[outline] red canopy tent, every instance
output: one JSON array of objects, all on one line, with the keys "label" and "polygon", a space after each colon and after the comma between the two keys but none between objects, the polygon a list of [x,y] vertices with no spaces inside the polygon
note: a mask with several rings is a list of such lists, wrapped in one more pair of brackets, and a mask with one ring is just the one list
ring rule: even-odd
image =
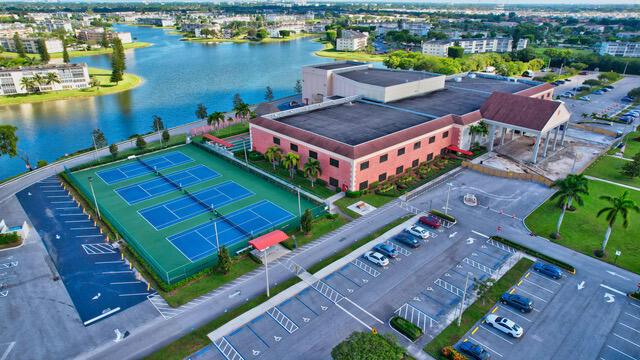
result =
[{"label": "red canopy tent", "polygon": [[203,137],[205,139],[216,144],[229,148],[233,147],[233,144],[230,143],[224,140],[214,136],[210,134],[204,134]]},{"label": "red canopy tent", "polygon": [[454,145],[449,145],[446,149],[450,151],[456,152],[461,154],[470,156],[474,155],[473,152],[461,149],[458,147]]},{"label": "red canopy tent", "polygon": [[272,246],[280,243],[288,239],[288,235],[280,230],[275,230],[271,232],[249,241],[249,244],[259,251],[262,251]]}]

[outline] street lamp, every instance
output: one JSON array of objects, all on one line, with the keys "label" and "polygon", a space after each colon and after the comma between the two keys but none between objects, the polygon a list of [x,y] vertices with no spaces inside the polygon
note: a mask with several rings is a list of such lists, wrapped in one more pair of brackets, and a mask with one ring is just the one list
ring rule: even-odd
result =
[{"label": "street lamp", "polygon": [[470,275],[474,275],[470,272],[468,272],[466,277],[464,291],[461,303],[460,302],[460,307],[458,321],[457,323],[459,327],[461,325],[461,321],[463,310],[464,304],[465,302],[468,285],[469,277]]},{"label": "street lamp", "polygon": [[615,255],[614,264],[616,264],[618,258],[621,254],[621,250],[617,249],[616,248]]},{"label": "street lamp", "polygon": [[93,177],[89,175],[88,179],[94,202],[95,208],[97,212],[98,218],[101,219],[101,216],[97,201],[95,193],[93,186]]},{"label": "street lamp", "polygon": [[449,206],[448,208],[449,203],[449,199],[451,188],[454,186],[453,183],[447,183],[448,187],[449,187],[447,193],[445,208],[445,214],[448,214],[448,212]]},{"label": "street lamp", "polygon": [[264,256],[265,271],[266,279],[266,283],[267,297],[270,297],[269,279],[268,272],[268,256],[267,258],[268,247],[263,250]]}]

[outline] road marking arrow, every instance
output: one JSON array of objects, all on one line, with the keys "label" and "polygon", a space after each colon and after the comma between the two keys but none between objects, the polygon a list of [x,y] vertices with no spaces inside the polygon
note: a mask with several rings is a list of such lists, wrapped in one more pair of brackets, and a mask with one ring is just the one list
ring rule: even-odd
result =
[{"label": "road marking arrow", "polygon": [[256,356],[260,355],[261,352],[257,350],[253,350],[252,352],[254,356]]},{"label": "road marking arrow", "polygon": [[605,293],[604,298],[605,298],[607,303],[613,303],[615,301],[615,297],[614,295],[609,293]]},{"label": "road marking arrow", "polygon": [[453,236],[456,236],[457,232],[455,232],[451,234],[450,233],[449,238],[455,237]]},{"label": "road marking arrow", "polygon": [[304,317],[303,316],[303,320],[306,324],[307,323],[310,321],[310,318]]},{"label": "road marking arrow", "polygon": [[607,273],[611,274],[610,275],[619,277],[625,280],[630,280],[630,279],[621,275],[616,273],[617,272],[609,271],[607,269]]},{"label": "road marking arrow", "polygon": [[585,281],[583,281],[577,285],[577,289],[580,290],[582,290],[585,286]]}]

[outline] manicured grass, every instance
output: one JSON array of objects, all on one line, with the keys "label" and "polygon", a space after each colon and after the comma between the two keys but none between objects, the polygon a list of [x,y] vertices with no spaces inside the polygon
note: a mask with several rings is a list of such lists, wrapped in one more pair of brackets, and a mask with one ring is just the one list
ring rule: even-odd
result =
[{"label": "manicured grass", "polygon": [[624,157],[628,158],[632,158],[636,154],[640,152],[640,132],[634,131],[626,135],[625,138],[626,140],[624,152]]},{"label": "manicured grass", "polygon": [[125,73],[122,81],[116,84],[110,81],[111,71],[109,70],[94,68],[89,68],[90,75],[100,81],[100,86],[96,88],[94,87],[83,89],[64,90],[47,92],[36,94],[31,94],[9,95],[0,97],[0,105],[10,105],[28,103],[44,102],[48,101],[90,97],[106,95],[129,90],[138,86],[143,82],[142,78],[130,73]]},{"label": "manicured grass", "polygon": [[249,123],[238,123],[219,129],[213,131],[211,134],[219,138],[224,138],[241,134],[248,133],[249,129]]},{"label": "manicured grass", "polygon": [[457,320],[452,323],[425,346],[424,351],[437,359],[446,359],[440,352],[443,347],[455,344],[467,331],[488,312],[499,299],[501,295],[517,282],[527,271],[533,265],[533,261],[523,258],[517,263],[478,299],[463,312],[461,326],[457,326]]},{"label": "manicured grass", "polygon": [[[561,239],[555,242],[594,258],[593,251],[600,248],[606,230],[607,224],[604,217],[595,217],[598,211],[609,204],[605,201],[598,198],[602,195],[620,196],[627,189],[614,185],[596,181],[589,181],[589,195],[584,198],[584,206],[576,206],[576,211],[566,213],[561,229]],[[640,217],[631,211],[630,216],[630,224],[627,230],[623,228],[621,218],[615,224],[607,247],[608,257],[600,259],[610,263],[615,262],[613,254],[617,248],[623,253],[617,261],[616,265],[640,274],[640,244],[637,240],[640,236]],[[530,230],[541,236],[548,237],[555,231],[557,220],[560,213],[560,209],[555,202],[546,201],[524,220]],[[632,199],[640,205],[640,192],[629,190]]]},{"label": "manicured grass", "polygon": [[7,233],[5,234],[0,234],[0,249],[3,249],[15,247],[21,244],[22,240],[20,236],[16,233]]},{"label": "manicured grass", "polygon": [[602,156],[593,163],[585,170],[584,174],[599,178],[604,179],[631,186],[640,187],[640,178],[631,178],[621,173],[623,166],[629,161],[609,156]]},{"label": "manicured grass", "polygon": [[[92,56],[96,55],[109,54],[112,52],[112,48],[101,48],[99,49],[83,51],[73,50],[68,51],[70,58],[77,57]],[[123,44],[124,50],[131,49],[142,48],[151,46],[154,44],[147,42],[134,42],[127,44]],[[17,53],[11,52],[1,52],[0,56],[9,57],[17,57]],[[62,52],[49,53],[52,59],[57,58],[62,58]],[[39,59],[40,58],[38,54],[27,54],[28,57]]]},{"label": "manicured grass", "polygon": [[311,231],[308,235],[299,230],[290,235],[296,237],[296,241],[290,238],[282,243],[282,245],[292,250],[295,249],[295,244],[300,247],[317,239],[339,228],[349,221],[340,215],[335,218],[324,216],[315,220]]},{"label": "manicured grass", "polygon": [[363,201],[368,204],[377,208],[382,206],[396,198],[392,196],[379,195],[374,193],[369,193],[356,198],[343,197],[333,203],[340,208],[343,212],[354,218],[358,218],[362,216],[351,210],[347,207],[360,201]]},{"label": "manicured grass", "polygon": [[321,57],[331,58],[337,60],[347,60],[369,62],[381,62],[388,56],[377,54],[370,54],[363,52],[350,52],[338,51],[334,49],[333,45],[327,42],[324,42],[325,47],[321,50],[315,52],[314,54]]}]

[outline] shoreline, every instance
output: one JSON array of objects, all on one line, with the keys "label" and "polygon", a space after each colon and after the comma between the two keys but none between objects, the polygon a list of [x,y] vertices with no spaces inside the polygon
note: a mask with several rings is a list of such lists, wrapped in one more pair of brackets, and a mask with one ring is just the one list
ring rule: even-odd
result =
[{"label": "shoreline", "polygon": [[16,105],[38,103],[52,101],[85,98],[109,95],[130,90],[136,88],[144,83],[144,79],[137,75],[130,73],[125,73],[123,77],[123,81],[119,82],[117,85],[108,81],[111,73],[110,70],[98,68],[89,68],[89,72],[90,76],[95,77],[101,80],[101,85],[97,89],[93,87],[82,89],[63,90],[52,92],[48,92],[37,94],[27,94],[0,96],[0,106]]},{"label": "shoreline", "polygon": [[[109,54],[112,52],[112,48],[99,48],[101,49],[82,51],[84,50],[69,50],[69,57],[71,58]],[[123,46],[125,50],[132,49],[136,49],[148,47],[154,45],[153,43],[145,42],[133,42],[128,44],[124,44]],[[0,56],[13,57],[18,57],[17,53],[11,52],[0,52]],[[54,53],[50,53],[51,59],[60,59],[63,57],[61,52]],[[39,54],[27,54],[28,57],[39,59]]]},{"label": "shoreline", "polygon": [[[179,40],[182,41],[197,43],[234,43],[238,44],[242,43],[263,44],[286,42],[305,38],[310,37],[320,36],[320,34],[310,33],[303,34],[295,34],[291,36],[282,38],[266,38],[260,41],[252,40],[244,38],[232,38],[228,39],[218,38],[196,38],[184,37]],[[185,33],[177,32],[176,34],[182,35]]]},{"label": "shoreline", "polygon": [[319,57],[330,58],[336,60],[340,60],[368,62],[383,62],[387,55],[385,54],[370,54],[362,52],[349,52],[339,51],[335,50],[332,44],[328,42],[317,39],[317,43],[318,42],[324,45],[323,49],[315,51],[313,54]]}]

